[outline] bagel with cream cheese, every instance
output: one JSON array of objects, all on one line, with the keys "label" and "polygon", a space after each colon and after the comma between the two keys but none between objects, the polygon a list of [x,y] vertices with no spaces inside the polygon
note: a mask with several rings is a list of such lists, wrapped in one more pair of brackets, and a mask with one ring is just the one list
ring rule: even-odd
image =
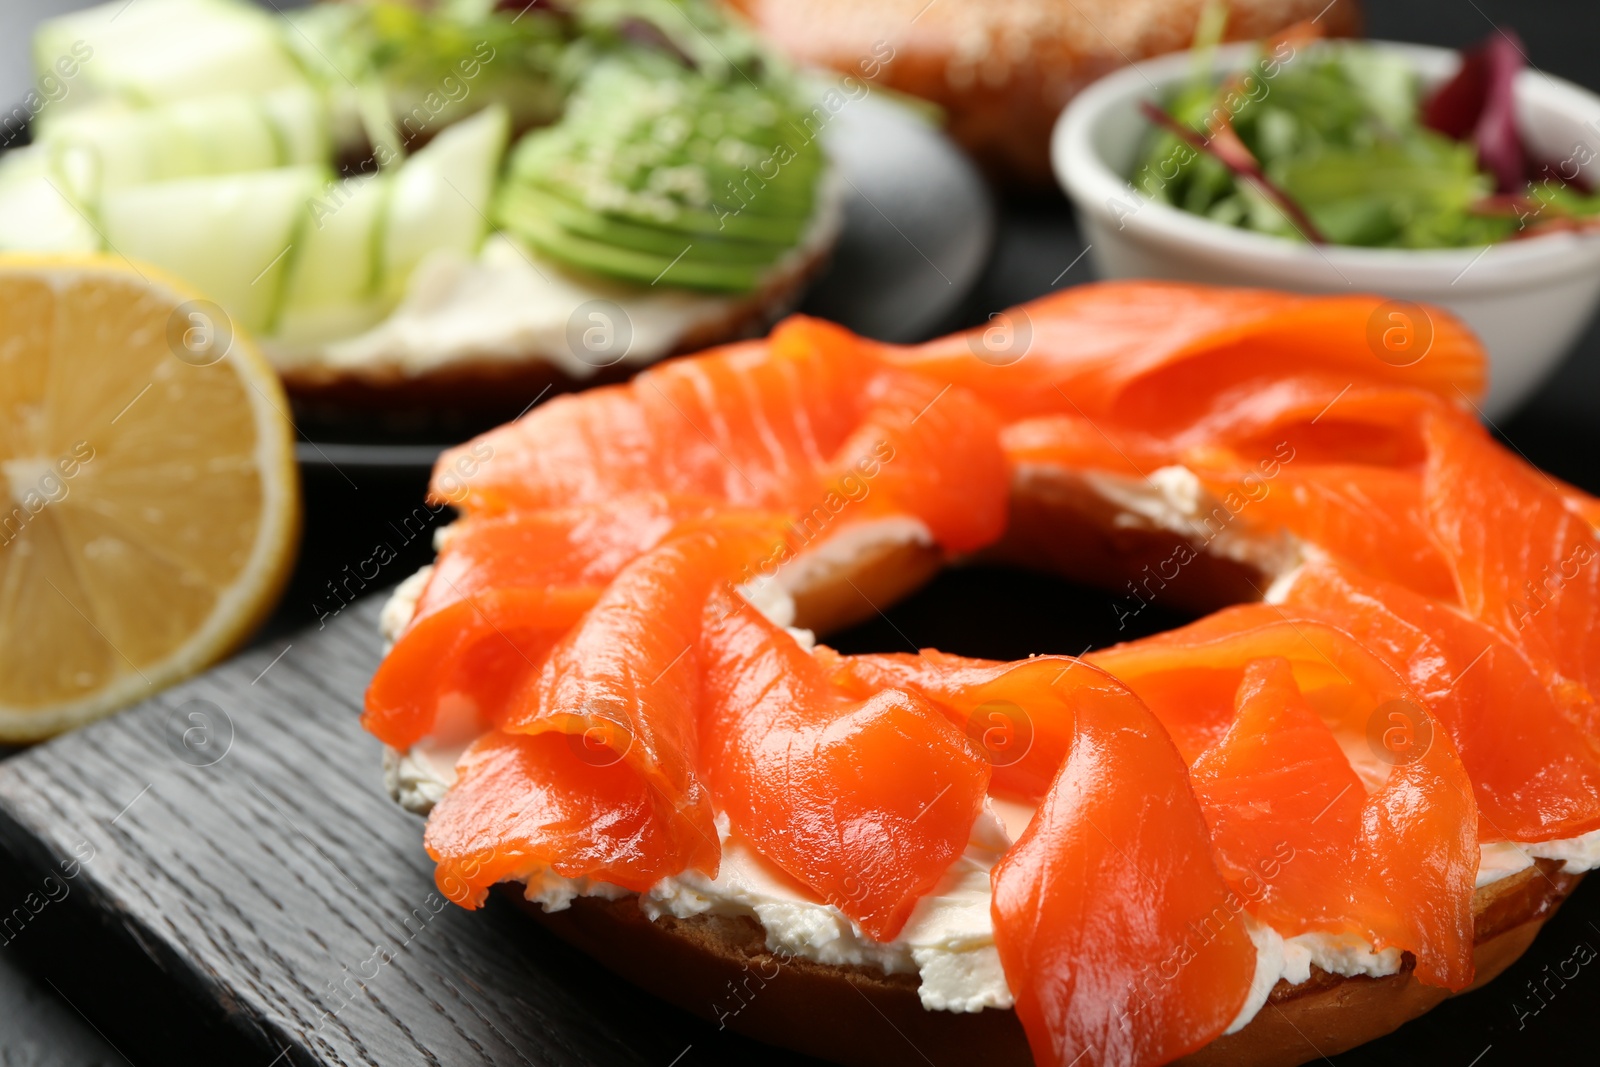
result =
[{"label": "bagel with cream cheese", "polygon": [[[385,613],[392,648],[368,693],[366,726],[386,742],[390,792],[430,817],[427,839],[442,893],[470,907],[504,882],[547,926],[628,979],[728,1028],[845,1063],[941,1061],[1295,1064],[1372,1039],[1504,970],[1600,855],[1596,749],[1578,712],[1592,658],[1574,621],[1600,608],[1594,500],[1544,479],[1488,439],[1452,397],[1482,390],[1482,351],[1457,322],[1429,308],[1429,356],[1400,368],[1369,347],[1366,324],[1382,301],[1131,283],[1069,290],[1008,313],[1027,343],[998,351],[989,330],[895,350],[808,320],[790,320],[768,339],[670,363],[623,385],[556,402],[443,458],[433,491],[463,511],[432,570],[405,583]],[[1111,589],[1118,620],[1154,601],[1212,614],[1189,626],[1087,655],[993,663],[937,653],[846,656],[811,642],[914,589],[948,560],[981,553]],[[1513,530],[1484,519],[1490,495],[1524,517]],[[1529,560],[1549,560],[1541,588],[1519,581]],[[1128,895],[1085,894],[1110,878]]]},{"label": "bagel with cream cheese", "polygon": [[[29,124],[31,143],[4,154],[0,190],[0,250],[106,252],[149,262],[191,282],[208,297],[195,329],[224,339],[241,330],[258,339],[304,416],[376,413],[399,429],[448,424],[447,415],[511,416],[545,392],[612,380],[667,355],[757,334],[793,307],[836,243],[842,214],[840,187],[811,111],[825,90],[793,70],[717,0],[522,2],[350,0],[267,14],[249,0],[146,0],[132,20],[114,0],[41,22],[32,49],[48,79],[95,54],[74,91],[72,108],[40,111]],[[150,62],[153,28],[181,27],[187,45]]]}]

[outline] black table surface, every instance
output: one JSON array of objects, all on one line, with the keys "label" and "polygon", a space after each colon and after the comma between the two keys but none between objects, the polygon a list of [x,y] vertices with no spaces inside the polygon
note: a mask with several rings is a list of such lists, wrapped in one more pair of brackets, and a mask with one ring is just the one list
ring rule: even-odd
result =
[{"label": "black table surface", "polygon": [[[297,569],[278,611],[256,638],[255,651],[279,652],[293,642],[295,632],[341,606],[329,588],[369,558],[380,542],[398,549],[398,555],[369,584],[374,592],[399,580],[431,556],[427,537],[397,538],[397,523],[418,515],[424,479],[415,471],[307,471],[305,536]],[[1462,47],[1482,39],[1497,24],[1516,28],[1538,68],[1600,91],[1600,5],[1590,0],[1380,0],[1368,4],[1367,30],[1372,37]],[[999,236],[986,272],[949,329],[982,321],[990,312],[1092,277],[1069,210],[1058,195],[1009,200],[1003,204]],[[1592,492],[1600,492],[1600,323],[1590,327],[1560,370],[1522,410],[1495,429],[1535,464]],[[131,1062],[99,1032],[94,1004],[75,1004],[23,966],[17,953],[0,950],[0,1066],[45,1064],[84,1067]],[[1588,1055],[1585,1011],[1576,1008],[1595,999],[1595,979],[1585,971],[1542,1019],[1520,1021],[1566,1035],[1573,1055]],[[1600,913],[1600,884],[1585,887],[1570,919],[1563,912],[1544,939],[1559,941],[1545,953],[1553,963],[1581,940],[1600,946],[1600,928],[1586,918]],[[1009,648],[1009,635],[968,628],[967,637],[989,647],[960,647],[961,632],[911,637],[959,652],[996,655],[1079,650],[1078,634],[1058,635],[1064,647]],[[1460,1011],[1498,1013],[1513,1021],[1519,990],[1510,987],[1446,1006],[1446,1019]],[[1484,1064],[1519,1061],[1523,1029],[1508,1025],[1480,1055]],[[867,630],[854,635],[857,644],[891,646],[897,638]],[[1536,1037],[1541,1053],[1553,1048],[1549,1032]]]}]

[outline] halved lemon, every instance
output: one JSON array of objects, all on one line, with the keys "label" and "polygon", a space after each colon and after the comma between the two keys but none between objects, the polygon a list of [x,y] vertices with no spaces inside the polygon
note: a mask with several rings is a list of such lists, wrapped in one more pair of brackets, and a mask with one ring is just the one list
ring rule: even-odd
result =
[{"label": "halved lemon", "polygon": [[270,610],[289,572],[298,538],[300,503],[287,401],[268,363],[216,305],[154,269],[112,257],[0,255],[0,740],[29,741],[50,736],[113,712],[213,663],[246,638]]}]

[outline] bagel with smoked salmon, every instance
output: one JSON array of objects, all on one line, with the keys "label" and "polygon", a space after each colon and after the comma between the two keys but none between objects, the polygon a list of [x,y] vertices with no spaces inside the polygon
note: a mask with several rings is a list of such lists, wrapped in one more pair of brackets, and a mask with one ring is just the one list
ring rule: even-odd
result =
[{"label": "bagel with smoked salmon", "polygon": [[[470,908],[501,884],[551,929],[633,982],[729,1028],[840,1062],[1297,1063],[1368,1041],[1504,970],[1600,855],[1600,754],[1592,706],[1600,502],[1543,476],[1489,438],[1468,407],[1485,386],[1482,348],[1446,313],[1418,308],[1431,341],[1424,360],[1395,360],[1368,340],[1379,297],[1316,297],[1152,283],[1116,283],[1066,290],[1007,313],[1007,324],[910,348],[883,347],[816,320],[789,319],[768,338],[670,362],[625,384],[558,400],[441,458],[432,493],[462,511],[431,568],[403,584],[384,614],[391,647],[368,692],[364,725],[385,743],[390,792],[429,817],[425,838],[441,893]],[[934,651],[844,655],[815,640],[899,598],[949,562],[979,556],[1040,568],[1107,589],[1119,625],[1154,603],[1208,614],[1190,625],[1092,652],[997,663]]]}]

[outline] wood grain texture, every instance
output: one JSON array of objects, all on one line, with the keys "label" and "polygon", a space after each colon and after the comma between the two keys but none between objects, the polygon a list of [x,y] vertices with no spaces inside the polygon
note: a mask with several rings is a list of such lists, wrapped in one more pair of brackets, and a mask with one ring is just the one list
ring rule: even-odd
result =
[{"label": "wood grain texture", "polygon": [[288,642],[259,649],[108,721],[13,757],[0,766],[0,942],[24,956],[134,1062],[172,1063],[394,1065],[399,1064],[666,1065],[698,1043],[692,1062],[772,1061],[775,1053],[720,1033],[625,986],[498,903],[475,915],[447,904],[435,891],[418,819],[398,809],[382,791],[379,744],[358,728],[359,698],[379,657],[375,598]]}]

